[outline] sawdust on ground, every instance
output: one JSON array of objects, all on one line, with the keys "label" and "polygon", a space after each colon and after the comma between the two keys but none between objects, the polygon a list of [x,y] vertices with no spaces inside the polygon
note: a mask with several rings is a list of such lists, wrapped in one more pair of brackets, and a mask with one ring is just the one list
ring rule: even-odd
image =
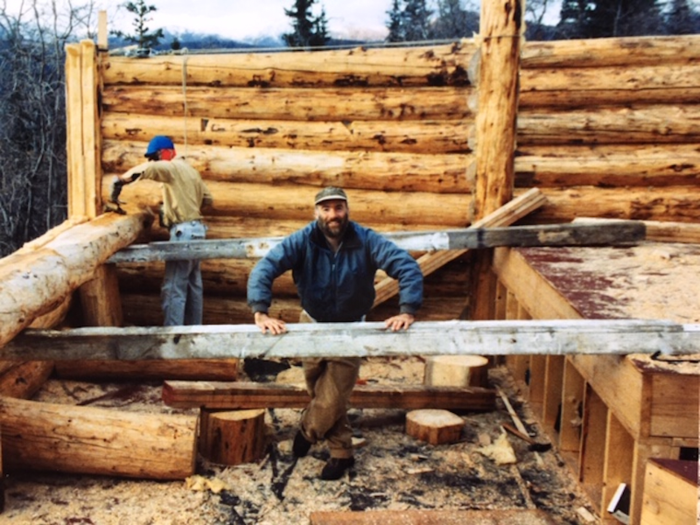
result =
[{"label": "sawdust on ground", "polygon": [[[485,453],[488,445],[493,445],[502,434],[501,423],[513,421],[498,398],[496,411],[481,413],[463,413],[464,429],[460,442],[435,446],[416,440],[405,433],[405,410],[352,409],[350,414],[358,445],[355,467],[340,481],[326,482],[317,479],[328,453],[322,444],[315,445],[307,457],[294,461],[290,445],[298,423],[299,409],[267,409],[266,417],[270,450],[260,462],[235,466],[214,465],[199,458],[195,475],[185,480],[163,482],[60,473],[14,472],[5,477],[5,510],[0,516],[0,523],[43,525],[85,524],[89,525],[306,524],[312,511],[390,510],[542,509],[558,524],[587,524],[583,516],[594,511],[556,450],[532,453],[525,442],[508,437],[517,462],[500,465]],[[122,410],[176,413],[194,413],[171,409],[160,402],[160,385],[98,384],[49,380],[34,400],[107,407]],[[374,358],[364,361],[360,376],[371,383],[422,383],[425,363],[419,358]],[[536,423],[515,390],[505,367],[496,367],[489,370],[491,385],[501,385],[530,431],[537,432]],[[283,374],[293,382],[298,366]]]}]

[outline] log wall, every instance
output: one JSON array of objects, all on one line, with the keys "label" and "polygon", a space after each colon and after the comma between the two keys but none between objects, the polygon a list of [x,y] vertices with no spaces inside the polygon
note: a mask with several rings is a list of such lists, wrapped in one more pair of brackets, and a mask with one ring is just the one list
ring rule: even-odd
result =
[{"label": "log wall", "polygon": [[[442,229],[468,226],[472,220],[478,92],[474,74],[478,45],[471,39],[448,44],[405,48],[172,56],[137,59],[102,55],[99,64],[102,194],[105,198],[110,178],[141,161],[148,140],[155,134],[167,134],[200,171],[215,195],[215,210],[207,219],[210,238],[274,236],[288,234],[312,219],[311,199],[320,186],[335,184],[348,189],[352,218],[381,231]],[[547,196],[547,203],[523,221],[529,223],[567,222],[579,216],[686,222],[700,221],[695,192],[700,175],[700,36],[529,42],[522,44],[514,174],[516,195],[536,186]],[[224,260],[204,263],[206,323],[249,323],[244,287],[253,262]],[[157,296],[163,265],[119,265],[118,272],[127,324],[158,324]],[[461,258],[445,274],[432,277],[426,288],[427,303],[442,304],[441,311],[424,311],[430,319],[458,318],[464,307],[468,262]],[[122,194],[130,209],[143,206],[156,210],[161,196],[157,185],[143,182],[126,186]],[[278,284],[279,314],[293,321],[298,311],[290,278]],[[165,231],[155,226],[142,241],[165,239]]]}]

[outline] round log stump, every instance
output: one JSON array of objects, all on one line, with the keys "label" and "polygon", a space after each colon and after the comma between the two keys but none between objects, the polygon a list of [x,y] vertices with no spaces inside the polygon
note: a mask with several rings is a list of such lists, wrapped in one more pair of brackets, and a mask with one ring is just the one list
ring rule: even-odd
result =
[{"label": "round log stump", "polygon": [[480,387],[488,387],[488,360],[485,356],[471,355],[445,355],[443,356],[431,356],[426,359],[424,382],[425,386]]},{"label": "round log stump", "polygon": [[455,414],[446,410],[438,409],[421,409],[409,412],[406,416],[406,433],[416,439],[427,442],[433,445],[455,442],[459,440],[465,423],[463,419]]},{"label": "round log stump", "polygon": [[251,410],[221,411],[212,411],[202,410],[201,421],[200,443],[199,450],[201,455],[211,462],[228,465],[235,465],[257,461],[264,456],[266,442],[265,438],[264,409],[255,409]]}]

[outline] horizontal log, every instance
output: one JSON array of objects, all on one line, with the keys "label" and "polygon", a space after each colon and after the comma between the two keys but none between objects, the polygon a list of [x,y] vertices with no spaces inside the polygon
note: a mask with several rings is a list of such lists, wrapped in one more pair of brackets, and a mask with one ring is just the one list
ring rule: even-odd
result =
[{"label": "horizontal log", "polygon": [[[254,322],[252,312],[247,305],[244,292],[241,296],[222,296],[210,294],[205,296],[204,305],[203,323],[207,325],[243,324]],[[135,326],[159,326],[163,324],[162,310],[160,304],[160,293],[154,292],[149,295],[143,292],[122,294],[125,323]],[[459,296],[445,296],[425,297],[418,318],[422,321],[445,321],[458,318],[464,306],[463,294]],[[273,298],[269,313],[273,317],[281,319],[288,323],[297,323],[300,317],[301,309],[298,297],[282,296]],[[368,314],[367,319],[371,321],[382,321],[396,314],[399,308],[397,302],[384,305],[379,305]]]},{"label": "horizontal log", "polygon": [[[217,239],[228,238],[246,238],[270,236],[285,236],[307,225],[310,219],[308,216],[301,219],[290,220],[280,219],[270,219],[265,217],[221,216],[209,216],[205,219],[208,227],[207,238]],[[145,231],[135,243],[142,244],[157,241],[169,241],[169,231],[153,223],[151,228]],[[363,221],[362,224],[377,231],[404,231],[408,228],[407,224],[383,222],[380,214],[369,221]],[[438,224],[421,223],[409,225],[412,231],[421,231],[438,230],[443,228]]]},{"label": "horizontal log", "polygon": [[160,360],[134,361],[99,361],[95,360],[63,361],[54,363],[55,376],[60,379],[65,379],[81,381],[160,381],[169,379],[188,380],[209,380],[218,381],[236,380],[238,372],[238,359],[221,359],[189,360],[185,359],[168,361]]},{"label": "horizontal log", "polygon": [[[424,155],[404,153],[299,151],[287,149],[232,148],[206,145],[186,148],[188,161],[208,180],[233,183],[258,183],[273,185],[287,184],[292,185],[342,186],[347,189],[367,189],[387,191],[419,191],[435,193],[470,193],[470,185],[465,176],[465,169],[472,159],[470,155]],[[104,173],[123,172],[143,161],[143,153],[147,148],[147,143],[133,142],[104,141],[102,166]]]},{"label": "horizontal log", "polygon": [[518,146],[529,144],[593,144],[648,143],[652,144],[665,143],[700,143],[700,106],[694,104],[682,105],[658,105],[638,107],[617,106],[592,108],[573,111],[563,111],[547,112],[525,109],[518,114],[517,125],[517,138]]},{"label": "horizontal log", "polygon": [[[305,387],[285,384],[271,383],[166,381],[163,386],[162,397],[166,405],[177,408],[239,409],[278,408],[304,408],[309,403],[309,394]],[[409,410],[433,408],[476,410],[495,410],[495,390],[478,387],[430,387],[419,385],[393,385],[356,385],[351,395],[350,405],[357,408],[391,408]]]},{"label": "horizontal log", "polygon": [[700,209],[697,205],[697,186],[676,186],[657,188],[604,188],[587,186],[568,188],[552,188],[546,187],[541,189],[547,200],[546,204],[525,219],[525,223],[535,222],[540,223],[571,221],[578,216],[615,218],[631,220],[643,220],[689,222],[700,222]]},{"label": "horizontal log", "polygon": [[[665,86],[660,85],[644,88],[636,88],[624,89],[620,88],[606,89],[596,89],[592,86],[588,89],[568,90],[540,89],[534,79],[529,91],[523,91],[519,94],[518,103],[519,110],[535,108],[559,109],[568,108],[586,108],[594,106],[600,106],[646,104],[667,104],[671,105],[686,104],[696,104],[700,98],[700,87],[677,87],[672,84]],[[576,85],[581,84],[576,80]],[[597,74],[591,72],[591,76]]]},{"label": "horizontal log", "polygon": [[563,158],[580,158],[584,159],[622,156],[632,159],[667,159],[677,157],[691,157],[698,154],[698,145],[677,143],[671,144],[664,143],[652,144],[627,144],[623,143],[607,144],[582,144],[578,145],[568,144],[526,144],[518,144],[516,158],[522,156]]},{"label": "horizontal log", "polygon": [[109,141],[135,141],[148,142],[154,135],[168,135],[178,144],[191,146],[206,144],[216,146],[246,148],[287,148],[293,150],[344,151],[376,151],[437,154],[442,153],[465,153],[471,151],[468,142],[469,131],[474,121],[470,119],[451,120],[375,121],[312,122],[283,120],[238,120],[218,118],[192,117],[180,118],[174,124],[174,117],[109,112],[101,117],[102,138]]},{"label": "horizontal log", "polygon": [[[248,277],[257,261],[256,259],[213,259],[202,261],[201,268],[205,297],[245,298]],[[143,294],[148,293],[159,294],[165,266],[163,261],[148,263],[130,263],[117,265],[117,273],[121,295],[132,293]],[[457,261],[438,272],[426,277],[424,281],[424,294],[434,296],[463,296],[465,289],[465,278],[468,268],[466,261]],[[273,282],[273,297],[282,297],[297,298],[297,291],[290,272],[286,272]],[[387,276],[384,272],[378,271],[374,282]],[[52,328],[55,326],[32,326],[32,328]],[[222,321],[226,324],[236,324],[236,322]],[[207,322],[206,324],[222,324],[219,322]],[[207,305],[205,300],[205,310]]]},{"label": "horizontal log", "polygon": [[[432,224],[447,228],[459,228],[469,225],[469,206],[471,194],[436,194],[425,192],[385,192],[381,191],[349,189],[347,193],[350,203],[352,219],[364,224],[370,222],[377,223],[380,219],[392,224],[403,224],[410,230],[414,224]],[[313,196],[318,192],[319,186],[282,185],[274,186],[266,184],[240,183],[228,183],[216,181],[206,181],[208,187],[214,196],[214,205],[210,215],[227,217],[236,216],[254,219],[311,220],[313,216]],[[120,198],[129,204],[122,207],[130,213],[140,213],[142,208],[147,208],[156,214],[162,198],[159,184],[152,181],[145,180],[124,186]],[[113,176],[103,176],[102,196],[105,203],[109,196],[109,189]]]},{"label": "horizontal log", "polygon": [[[422,232],[384,232],[384,236],[401,248],[410,251],[422,251],[480,249],[502,246],[520,247],[539,246],[615,245],[632,243],[645,239],[644,223],[611,221],[610,223],[515,226],[504,228],[475,228]],[[131,245],[114,254],[107,262],[118,263],[181,260],[194,260],[232,258],[262,258],[271,249],[282,241],[283,236],[253,239],[229,239],[180,242],[157,242],[144,245]]]},{"label": "horizontal log", "polygon": [[36,392],[41,389],[54,370],[54,363],[49,361],[30,361],[28,362],[20,362],[14,367],[6,371],[0,375],[0,396],[24,399],[31,399]]},{"label": "horizontal log", "polygon": [[700,180],[700,161],[697,156],[662,158],[629,157],[625,155],[609,155],[601,158],[562,158],[522,156],[516,157],[514,165],[516,187],[566,187],[581,186],[620,187],[633,187],[697,185]]},{"label": "horizontal log", "polygon": [[468,83],[466,67],[477,47],[473,40],[463,39],[452,43],[426,46],[381,48],[361,47],[339,50],[265,52],[175,56],[161,55],[145,60],[110,56],[104,65],[103,80],[104,84],[169,84],[181,86],[184,78],[188,86],[196,85],[261,87],[310,86],[399,86],[462,85]]},{"label": "horizontal log", "polygon": [[417,89],[391,88],[365,88],[348,90],[329,88],[314,89],[312,93],[307,89],[297,88],[255,90],[243,88],[222,88],[192,87],[183,92],[182,86],[153,86],[124,86],[104,88],[102,102],[104,111],[111,112],[150,114],[180,118],[184,116],[212,118],[316,121],[395,120],[455,120],[470,118],[473,114],[467,105],[468,89],[451,87],[429,87]]},{"label": "horizontal log", "polygon": [[548,68],[568,68],[621,66],[633,69],[640,66],[656,66],[660,64],[696,64],[700,51],[700,36],[696,35],[674,36],[625,37],[526,42],[521,49],[521,67],[525,69]]},{"label": "horizontal log", "polygon": [[93,278],[94,270],[116,251],[130,244],[144,227],[146,220],[143,212],[128,216],[108,215],[66,230],[36,250],[13,254],[0,260],[0,347],[32,323],[34,319],[52,310],[64,302],[69,295],[82,284]]},{"label": "horizontal log", "polygon": [[196,456],[196,437],[198,416],[136,413],[103,408],[85,407],[21,400],[4,397],[0,399],[0,425],[2,429],[3,466],[8,470],[39,470],[165,480],[182,479],[194,473]]},{"label": "horizontal log", "polygon": [[464,354],[495,355],[579,355],[649,353],[685,354],[700,353],[700,325],[687,325],[664,321],[625,320],[538,320],[532,321],[457,321],[415,323],[409,330],[398,332],[387,331],[383,323],[348,323],[290,324],[285,334],[274,336],[264,334],[254,325],[231,325],[167,327],[93,327],[59,331],[45,330],[27,330],[0,350],[2,359],[45,360],[99,359],[134,360],[146,359],[239,358],[264,357],[268,358],[313,357],[327,356],[330,347],[337,356],[460,355]]},{"label": "horizontal log", "polygon": [[522,69],[520,75],[520,85],[521,95],[533,91],[611,91],[665,89],[672,87],[676,89],[692,89],[700,87],[700,63],[695,62],[688,64],[658,64],[631,68],[627,66],[617,66],[580,68]]}]

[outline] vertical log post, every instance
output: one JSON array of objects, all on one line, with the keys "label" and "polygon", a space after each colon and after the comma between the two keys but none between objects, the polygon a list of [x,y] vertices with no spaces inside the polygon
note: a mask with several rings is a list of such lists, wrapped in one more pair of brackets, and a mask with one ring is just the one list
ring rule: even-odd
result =
[{"label": "vertical log post", "polygon": [[[101,183],[102,179],[101,160],[101,135],[100,116],[98,108],[98,70],[97,49],[93,40],[82,40],[80,44],[67,46],[66,82],[68,93],[68,132],[67,136],[69,160],[69,214],[73,216],[78,215],[93,219],[101,212]],[[98,268],[94,279],[80,287],[80,292],[84,321],[87,326],[122,326],[122,309],[114,267],[110,267]],[[106,26],[106,18],[99,21]],[[101,27],[101,31],[106,33],[106,27]]]},{"label": "vertical log post", "polygon": [[[481,6],[481,21],[477,89],[478,108],[476,118],[476,158],[475,165],[474,220],[480,219],[502,206],[512,199],[514,183],[514,160],[520,51],[520,37],[523,26],[524,0],[483,0]],[[472,298],[469,318],[475,319],[493,319],[495,306],[496,276],[491,272],[492,250],[482,250],[476,255]]]}]

